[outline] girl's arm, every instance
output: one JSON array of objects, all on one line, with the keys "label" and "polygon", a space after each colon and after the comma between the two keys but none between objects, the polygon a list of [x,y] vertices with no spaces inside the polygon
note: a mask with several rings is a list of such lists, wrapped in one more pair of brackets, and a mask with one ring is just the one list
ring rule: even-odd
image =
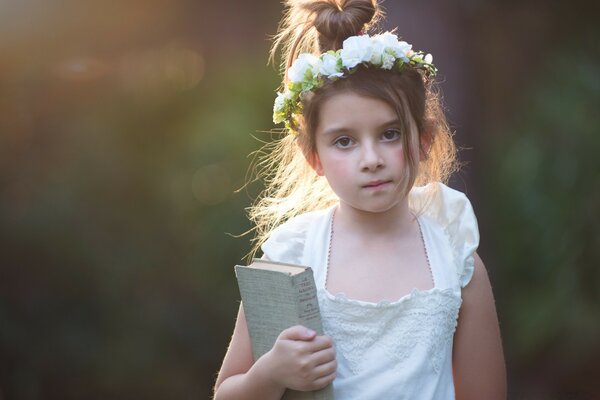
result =
[{"label": "girl's arm", "polygon": [[283,331],[279,336],[272,349],[261,357],[254,364],[250,340],[242,305],[240,305],[237,319],[232,338],[216,381],[214,400],[239,399],[259,399],[264,400],[281,398],[286,388],[292,388],[298,390],[314,390],[322,388],[334,380],[336,367],[335,354],[331,338],[324,336],[316,336],[316,333],[300,326],[294,326]]},{"label": "girl's arm", "polygon": [[462,292],[463,301],[458,321],[458,325],[454,339],[453,362],[453,371],[457,400],[474,400],[478,399],[499,400],[505,400],[507,395],[505,365],[499,327],[492,290],[485,266],[479,256],[475,253],[475,267],[472,279]]}]

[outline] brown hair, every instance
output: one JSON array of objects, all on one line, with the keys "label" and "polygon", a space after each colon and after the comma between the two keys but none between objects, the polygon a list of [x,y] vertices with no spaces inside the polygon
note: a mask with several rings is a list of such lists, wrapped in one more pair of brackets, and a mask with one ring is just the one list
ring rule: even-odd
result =
[{"label": "brown hair", "polygon": [[[407,162],[404,190],[405,195],[414,184],[423,185],[432,181],[445,181],[457,169],[456,150],[441,105],[440,97],[433,81],[418,70],[406,68],[400,72],[375,68],[359,67],[356,72],[336,81],[331,81],[302,97],[302,115],[298,117],[297,136],[289,134],[269,145],[267,156],[260,161],[258,166],[264,176],[266,189],[249,210],[249,217],[255,224],[255,244],[249,256],[253,256],[275,227],[290,218],[305,212],[330,206],[338,200],[323,177],[318,177],[305,159],[316,155],[315,132],[319,122],[319,110],[326,100],[342,92],[348,92],[383,101],[395,110],[403,124],[404,151]],[[271,53],[272,60],[278,49],[282,50],[283,85],[287,82],[287,71],[300,53],[305,52],[316,54],[339,49],[346,38],[368,30],[382,13],[375,0],[327,0],[311,1],[287,0],[288,8],[280,25]]]},{"label": "brown hair", "polygon": [[270,53],[270,61],[274,60],[277,50],[282,49],[282,60],[281,65],[285,78],[287,70],[300,53],[310,53],[319,54],[329,50],[336,50],[341,48],[343,40],[351,36],[356,35],[361,31],[365,32],[379,20],[383,13],[377,4],[376,0],[319,0],[315,1],[299,0],[287,0],[283,2],[287,8],[281,22]]}]

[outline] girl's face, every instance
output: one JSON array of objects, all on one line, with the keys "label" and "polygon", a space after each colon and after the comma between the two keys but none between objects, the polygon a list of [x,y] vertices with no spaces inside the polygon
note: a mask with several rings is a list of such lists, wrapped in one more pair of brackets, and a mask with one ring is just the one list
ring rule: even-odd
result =
[{"label": "girl's face", "polygon": [[[310,162],[317,173],[326,177],[332,189],[340,199],[342,206],[349,206],[357,210],[372,212],[385,212],[395,208],[405,200],[406,181],[408,177],[404,152],[403,125],[394,109],[381,100],[366,97],[350,92],[343,92],[323,101],[319,114],[319,122],[315,132],[316,153]],[[414,127],[414,122],[407,125]]]}]

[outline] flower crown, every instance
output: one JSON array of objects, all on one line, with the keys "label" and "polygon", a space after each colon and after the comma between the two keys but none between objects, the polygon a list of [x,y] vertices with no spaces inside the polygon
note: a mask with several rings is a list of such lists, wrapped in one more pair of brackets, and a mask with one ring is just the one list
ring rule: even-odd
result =
[{"label": "flower crown", "polygon": [[288,70],[288,81],[282,92],[278,92],[274,105],[273,116],[274,123],[284,122],[286,128],[295,133],[294,122],[296,116],[302,112],[301,98],[302,94],[322,87],[327,80],[332,81],[349,75],[356,71],[359,65],[371,66],[388,70],[394,69],[400,71],[407,67],[424,70],[427,75],[435,76],[437,70],[432,63],[432,56],[419,51],[413,51],[411,45],[403,41],[399,41],[397,36],[389,31],[381,34],[372,36],[367,35],[351,36],[344,41],[342,48],[336,51],[329,51],[319,56],[307,53],[301,53]]}]

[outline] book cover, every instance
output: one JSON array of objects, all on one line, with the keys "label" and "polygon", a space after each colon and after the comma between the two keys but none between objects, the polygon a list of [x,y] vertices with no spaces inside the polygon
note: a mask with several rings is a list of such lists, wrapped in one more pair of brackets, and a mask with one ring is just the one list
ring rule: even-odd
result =
[{"label": "book cover", "polygon": [[[322,324],[313,272],[310,267],[281,263],[256,258],[249,266],[235,266],[235,270],[247,324],[252,344],[253,355],[255,360],[271,349],[277,338],[282,331],[294,325],[302,325],[315,331],[319,336],[323,334]],[[288,389],[282,398],[286,400],[328,400],[333,399],[332,384],[318,391],[302,392]]]}]

